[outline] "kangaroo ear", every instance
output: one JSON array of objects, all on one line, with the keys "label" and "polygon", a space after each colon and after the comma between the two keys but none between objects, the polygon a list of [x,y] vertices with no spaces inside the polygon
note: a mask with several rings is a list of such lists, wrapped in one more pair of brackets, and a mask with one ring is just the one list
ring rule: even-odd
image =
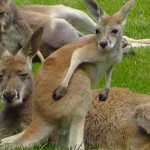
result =
[{"label": "kangaroo ear", "polygon": [[29,40],[22,48],[17,54],[17,55],[22,57],[26,59],[27,62],[28,60],[28,63],[32,63],[32,59],[37,53],[38,52],[40,43],[41,43],[43,31],[44,29],[45,28],[41,27],[35,31],[31,36]]},{"label": "kangaroo ear", "polygon": [[131,0],[127,2],[118,12],[113,15],[114,16],[116,16],[120,19],[121,23],[124,23],[126,18],[132,7],[135,1],[136,0]]},{"label": "kangaroo ear", "polygon": [[84,2],[87,8],[91,14],[96,20],[97,21],[103,17],[105,15],[106,15],[105,11],[93,0],[84,0]]},{"label": "kangaroo ear", "polygon": [[1,44],[0,47],[0,59],[4,59],[6,57],[12,55],[8,52],[10,51],[7,51]]}]

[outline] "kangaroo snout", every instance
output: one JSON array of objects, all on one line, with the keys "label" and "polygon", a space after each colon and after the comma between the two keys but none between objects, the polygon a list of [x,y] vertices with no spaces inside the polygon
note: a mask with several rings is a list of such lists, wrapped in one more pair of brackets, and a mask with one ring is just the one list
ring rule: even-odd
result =
[{"label": "kangaroo snout", "polygon": [[2,97],[6,102],[11,103],[12,103],[13,99],[17,98],[19,96],[17,91],[13,90],[14,91],[3,91],[2,96]]},{"label": "kangaroo snout", "polygon": [[99,44],[102,48],[105,48],[108,44],[109,43],[108,40],[101,40]]}]

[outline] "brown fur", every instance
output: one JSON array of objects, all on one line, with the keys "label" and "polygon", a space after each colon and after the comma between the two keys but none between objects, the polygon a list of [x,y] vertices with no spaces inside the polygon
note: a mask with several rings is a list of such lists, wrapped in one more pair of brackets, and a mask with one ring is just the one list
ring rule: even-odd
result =
[{"label": "brown fur", "polygon": [[[130,146],[132,150],[148,150],[150,147],[150,136],[147,131],[146,126],[146,124],[149,124],[149,117],[150,111],[149,106],[150,96],[148,95],[141,94],[137,94],[127,89],[115,88],[110,89],[110,94],[108,98],[105,102],[99,102],[98,97],[98,90],[93,91],[93,101],[90,109],[86,118],[85,128],[85,132],[84,136],[85,144],[87,147],[96,148],[101,147],[106,148],[110,146],[113,149],[126,149]],[[138,124],[141,122],[142,126]],[[145,120],[145,122],[141,121]],[[139,123],[138,121],[139,118]]]}]

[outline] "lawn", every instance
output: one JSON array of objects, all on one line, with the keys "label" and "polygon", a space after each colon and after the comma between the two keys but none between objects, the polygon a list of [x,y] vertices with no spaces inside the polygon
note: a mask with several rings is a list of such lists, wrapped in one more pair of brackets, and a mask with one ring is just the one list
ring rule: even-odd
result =
[{"label": "lawn", "polygon": [[[149,68],[150,60],[150,48],[144,48],[140,49],[134,49],[134,51],[136,55],[134,56],[124,56],[122,62],[115,67],[113,75],[112,84],[113,87],[123,87],[128,88],[136,92],[150,94],[150,74],[149,76],[150,70],[150,66]],[[150,10],[149,0],[138,0],[130,13],[128,18],[126,22],[125,32],[123,33],[128,36],[134,38],[149,38],[150,24],[149,26],[150,20],[150,13],[149,8]],[[87,12],[82,0],[42,0],[44,1],[38,0],[16,0],[17,5],[22,5],[41,4],[45,4],[49,5],[56,4],[64,4],[64,5],[79,9],[84,11]],[[118,10],[127,0],[97,0],[106,11],[110,14],[111,14]],[[33,70],[34,76],[40,64],[34,64],[33,69]],[[104,78],[101,83],[96,83],[98,84],[94,87],[97,88],[102,87],[105,81]],[[39,147],[41,148],[35,148],[36,150],[38,149],[42,150],[43,149],[49,149],[47,148]]]}]

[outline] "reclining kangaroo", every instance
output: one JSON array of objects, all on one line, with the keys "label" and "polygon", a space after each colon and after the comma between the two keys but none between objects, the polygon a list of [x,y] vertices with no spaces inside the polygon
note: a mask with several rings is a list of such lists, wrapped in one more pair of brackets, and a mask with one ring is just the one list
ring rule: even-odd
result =
[{"label": "reclining kangaroo", "polygon": [[77,30],[82,33],[90,34],[95,32],[96,23],[85,13],[83,11],[79,10],[69,7],[62,5],[50,5],[52,6],[44,5],[30,5],[28,6],[18,6],[18,8],[20,11],[21,12],[32,12],[41,13],[47,15],[51,18],[57,18],[64,19],[68,22]]},{"label": "reclining kangaroo", "polygon": [[149,115],[150,117],[150,96],[148,95],[135,93],[127,89],[117,88],[112,88],[108,97],[107,101],[103,102],[99,102],[98,94],[99,90],[93,90],[93,100],[91,106],[88,113],[86,117],[84,136],[85,143],[86,147],[93,149],[102,148],[110,149],[117,150],[115,149],[124,150],[130,149],[133,150],[149,150],[150,148],[150,120]]},{"label": "reclining kangaroo", "polygon": [[[77,30],[82,33],[91,34],[91,33],[95,33],[96,24],[87,14],[80,10],[79,10],[69,7],[62,5],[50,5],[52,6],[44,5],[31,5],[27,6],[18,6],[18,10],[19,8],[20,12],[24,12],[28,13],[32,12],[41,13],[47,15],[51,18],[59,18],[64,19],[72,25]],[[124,39],[126,39],[128,47],[130,48],[130,47],[134,48],[135,47],[145,47],[150,46],[150,39],[138,39],[140,40],[130,38],[126,36],[124,36]],[[26,19],[28,22],[29,18],[29,17],[27,17]],[[126,53],[126,50],[125,51]]]},{"label": "reclining kangaroo", "polygon": [[[133,4],[135,0],[130,0],[121,10],[112,16],[106,15],[102,9],[95,2],[91,0],[84,1],[87,6],[91,7],[92,13],[98,20],[97,29],[97,36],[95,35],[89,38],[77,41],[67,45],[63,47],[49,56],[39,70],[36,77],[32,100],[33,102],[32,121],[30,125],[22,132],[14,136],[3,139],[1,146],[9,145],[13,148],[20,146],[26,147],[27,146],[32,147],[30,146],[36,145],[51,134],[54,129],[58,129],[60,132],[60,134],[58,142],[58,146],[63,147],[67,147],[77,149],[84,149],[84,144],[83,138],[84,126],[85,118],[92,100],[92,92],[91,87],[97,82],[98,82],[103,73],[111,67],[116,61],[120,61],[122,57],[122,50],[116,48],[121,47],[121,43],[123,31],[122,30],[125,19]],[[89,57],[91,53],[91,55],[95,56],[96,61],[92,63],[85,63],[80,66],[74,74],[72,78],[68,92],[60,101],[55,101],[52,96],[53,92],[58,86],[60,82],[63,78],[69,66],[72,54],[77,49],[84,50],[88,49]],[[100,42],[101,37],[100,28],[107,26],[107,34],[113,34],[111,41],[105,41],[105,39]],[[104,46],[101,48],[100,44]]]}]

